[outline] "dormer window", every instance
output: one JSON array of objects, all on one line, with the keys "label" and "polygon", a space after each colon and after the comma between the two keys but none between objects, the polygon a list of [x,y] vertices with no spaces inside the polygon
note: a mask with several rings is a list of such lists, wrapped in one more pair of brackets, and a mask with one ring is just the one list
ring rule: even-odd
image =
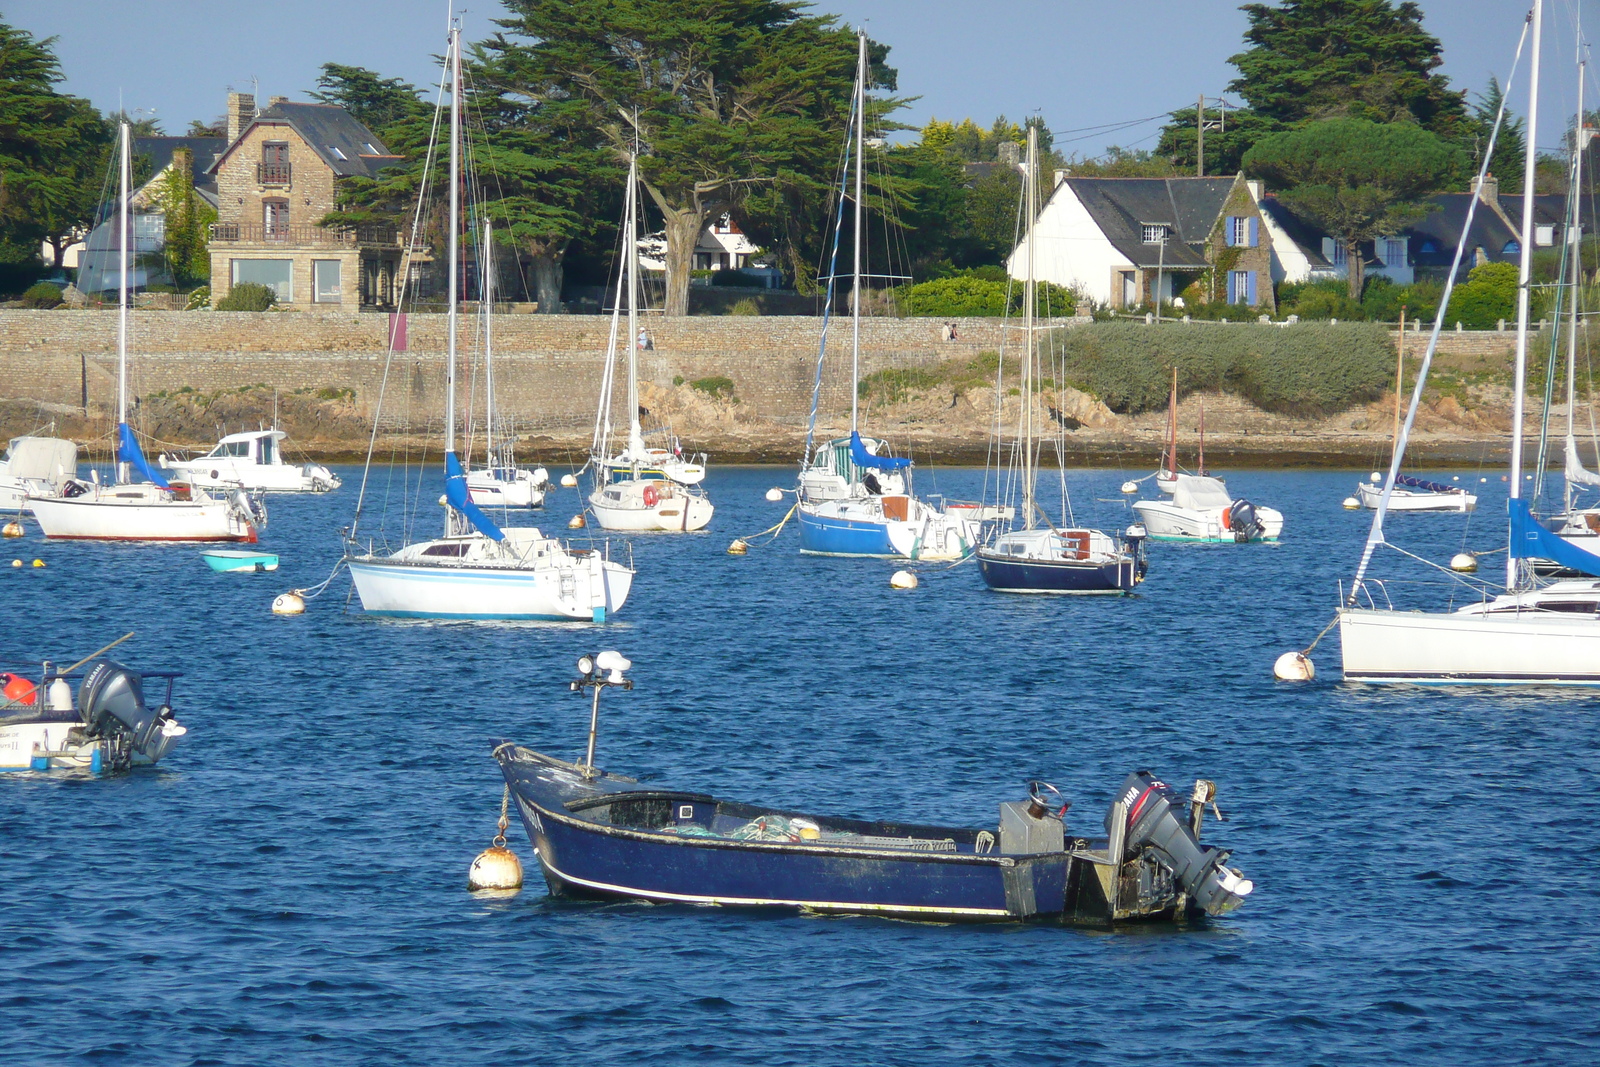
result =
[{"label": "dormer window", "polygon": [[368,141],[364,146],[369,154],[376,155],[380,154],[375,146]]},{"label": "dormer window", "polygon": [[1142,224],[1143,243],[1149,245],[1157,245],[1166,243],[1171,233],[1171,227],[1166,224],[1147,224]]},{"label": "dormer window", "polygon": [[289,145],[285,142],[263,142],[261,161],[258,165],[258,185],[289,185],[291,178],[291,167],[289,157]]},{"label": "dormer window", "polygon": [[346,161],[348,157],[337,146],[329,145],[328,148],[331,154],[337,159],[341,161]]}]

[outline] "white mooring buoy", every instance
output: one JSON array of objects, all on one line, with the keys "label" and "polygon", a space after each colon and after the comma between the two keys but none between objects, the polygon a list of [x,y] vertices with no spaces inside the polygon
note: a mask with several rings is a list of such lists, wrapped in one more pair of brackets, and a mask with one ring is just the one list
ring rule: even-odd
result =
[{"label": "white mooring buoy", "polygon": [[890,581],[891,587],[897,589],[916,589],[919,583],[917,576],[911,572],[903,569],[895,571],[891,576]]},{"label": "white mooring buoy", "polygon": [[473,860],[468,873],[469,888],[474,891],[489,890],[507,891],[520,889],[523,881],[523,873],[520,861],[514,852],[503,846],[504,837],[497,837],[498,845],[493,845],[482,852]]},{"label": "white mooring buoy", "polygon": [[1138,491],[1138,482],[1131,480],[1121,483],[1121,492],[1125,494],[1136,494]]},{"label": "white mooring buoy", "polygon": [[765,495],[765,499],[769,502],[779,502],[783,499],[784,493],[780,488],[774,487],[768,490]]},{"label": "white mooring buoy", "polygon": [[1347,510],[1355,510],[1359,509],[1361,505],[1359,500],[1354,497],[1347,497],[1342,502],[1343,508]]},{"label": "white mooring buoy", "polygon": [[273,614],[280,615],[301,615],[306,611],[306,602],[300,590],[292,590],[274,598],[271,609]]},{"label": "white mooring buoy", "polygon": [[24,536],[24,528],[20,522],[14,520],[6,523],[0,531],[0,536],[7,538],[19,538]]},{"label": "white mooring buoy", "polygon": [[13,568],[20,568],[24,566],[22,559],[14,559],[12,564]]},{"label": "white mooring buoy", "polygon": [[1380,472],[1374,471],[1368,476],[1372,484],[1381,484],[1383,478]]},{"label": "white mooring buoy", "polygon": [[584,514],[580,514],[574,515],[568,523],[568,528],[573,529],[580,529],[586,527],[586,520]]},{"label": "white mooring buoy", "polygon": [[569,473],[562,476],[560,480],[560,485],[565,488],[575,488],[578,483],[575,475]]},{"label": "white mooring buoy", "polygon": [[742,539],[734,539],[727,548],[727,554],[734,555],[745,555],[748,551],[748,543]]},{"label": "white mooring buoy", "polygon": [[1300,652],[1286,652],[1275,661],[1273,672],[1277,679],[1287,681],[1309,681],[1314,679],[1315,673],[1314,665],[1310,658]]},{"label": "white mooring buoy", "polygon": [[1453,571],[1464,573],[1475,573],[1478,569],[1478,562],[1476,556],[1463,552],[1453,556],[1450,562],[1450,566]]}]

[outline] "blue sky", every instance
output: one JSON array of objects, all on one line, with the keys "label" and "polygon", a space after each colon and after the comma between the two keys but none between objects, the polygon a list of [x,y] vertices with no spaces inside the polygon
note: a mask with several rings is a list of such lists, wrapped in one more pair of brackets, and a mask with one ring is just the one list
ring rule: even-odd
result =
[{"label": "blue sky", "polygon": [[[903,95],[922,97],[901,116],[919,124],[931,116],[987,122],[1001,112],[1015,120],[1039,110],[1058,133],[1059,147],[1091,157],[1112,144],[1151,148],[1159,120],[1116,129],[1088,129],[1140,120],[1192,104],[1201,92],[1218,97],[1234,73],[1226,58],[1241,50],[1245,19],[1234,2],[1205,0],[826,0],[816,5],[852,23],[863,19],[874,38],[890,44]],[[325,61],[363,66],[422,85],[438,84],[432,58],[444,47],[445,3],[426,0],[0,0],[0,19],[41,36],[57,36],[68,89],[104,108],[152,109],[169,133],[181,133],[192,119],[221,115],[229,88],[302,99]],[[1479,91],[1493,72],[1505,77],[1527,0],[1424,0],[1425,24],[1444,43],[1445,69],[1457,86]],[[1576,105],[1572,60],[1578,16],[1600,34],[1600,0],[1548,0],[1540,146],[1556,145]],[[497,0],[463,0],[463,20],[468,40],[486,36],[502,8]],[[1591,76],[1588,98],[1600,106],[1600,82]]]}]

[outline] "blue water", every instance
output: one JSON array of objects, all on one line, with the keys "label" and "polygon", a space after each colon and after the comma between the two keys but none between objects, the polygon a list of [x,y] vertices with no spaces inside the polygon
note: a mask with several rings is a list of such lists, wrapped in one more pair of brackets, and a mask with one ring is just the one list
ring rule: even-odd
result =
[{"label": "blue water", "polygon": [[[1316,684],[1274,683],[1271,660],[1318,633],[1353,566],[1368,516],[1339,509],[1353,474],[1234,471],[1231,487],[1288,515],[1282,545],[1156,546],[1141,594],[1124,600],[1033,599],[986,592],[973,566],[926,571],[917,591],[890,590],[891,563],[798,557],[793,530],[740,558],[723,554],[729,539],[768,527],[784,510],[761,495],[792,472],[750,468],[713,472],[717,516],[708,535],[635,539],[639,581],[621,617],[607,626],[400,623],[343,612],[344,577],[301,618],[272,617],[272,596],[325,575],[354,502],[353,478],[332,498],[275,498],[265,544],[284,555],[277,575],[212,575],[188,548],[0,542],[0,559],[43,557],[46,569],[0,567],[10,621],[0,653],[71,660],[132,629],[127,662],[183,670],[175,704],[191,734],[160,768],[109,779],[23,773],[0,777],[0,1060],[22,1064],[703,1063],[804,1065],[1184,1062],[1489,1064],[1600,1061],[1600,893],[1593,873],[1600,809],[1597,697],[1584,692],[1378,689],[1339,684],[1336,634],[1318,646]],[[1075,802],[1070,825],[1089,832],[1127,771],[1148,766],[1177,784],[1214,777],[1226,823],[1209,831],[1258,887],[1242,910],[1198,927],[1095,931],[1048,925],[965,927],[548,900],[521,829],[512,830],[529,882],[514,899],[482,900],[465,891],[466,865],[493,835],[502,789],[489,741],[500,736],[571,758],[582,750],[587,706],[563,688],[577,654],[609,646],[634,657],[637,690],[605,695],[598,763],[642,778],[813,811],[983,825],[1034,776],[1053,781]],[[1394,538],[1433,558],[1503,544],[1503,487],[1489,471],[1476,517],[1396,517]],[[1121,471],[1077,476],[1079,519],[1122,524]],[[980,472],[943,471],[940,489],[971,494]],[[577,494],[560,492],[543,524],[563,528]],[[1444,594],[1396,584],[1420,605]],[[1385,574],[1421,576],[1390,554]]]}]

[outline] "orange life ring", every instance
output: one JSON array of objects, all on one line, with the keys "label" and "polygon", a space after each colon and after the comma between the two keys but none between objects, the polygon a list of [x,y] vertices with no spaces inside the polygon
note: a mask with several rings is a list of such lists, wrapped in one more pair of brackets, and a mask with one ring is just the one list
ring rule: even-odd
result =
[{"label": "orange life ring", "polygon": [[646,485],[643,491],[643,498],[644,502],[647,507],[654,507],[660,502],[660,495],[656,487],[652,485]]},{"label": "orange life ring", "polygon": [[4,683],[2,691],[6,699],[16,703],[30,706],[35,704],[37,700],[37,686],[29,680],[21,676],[10,673],[0,674],[0,680]]}]

